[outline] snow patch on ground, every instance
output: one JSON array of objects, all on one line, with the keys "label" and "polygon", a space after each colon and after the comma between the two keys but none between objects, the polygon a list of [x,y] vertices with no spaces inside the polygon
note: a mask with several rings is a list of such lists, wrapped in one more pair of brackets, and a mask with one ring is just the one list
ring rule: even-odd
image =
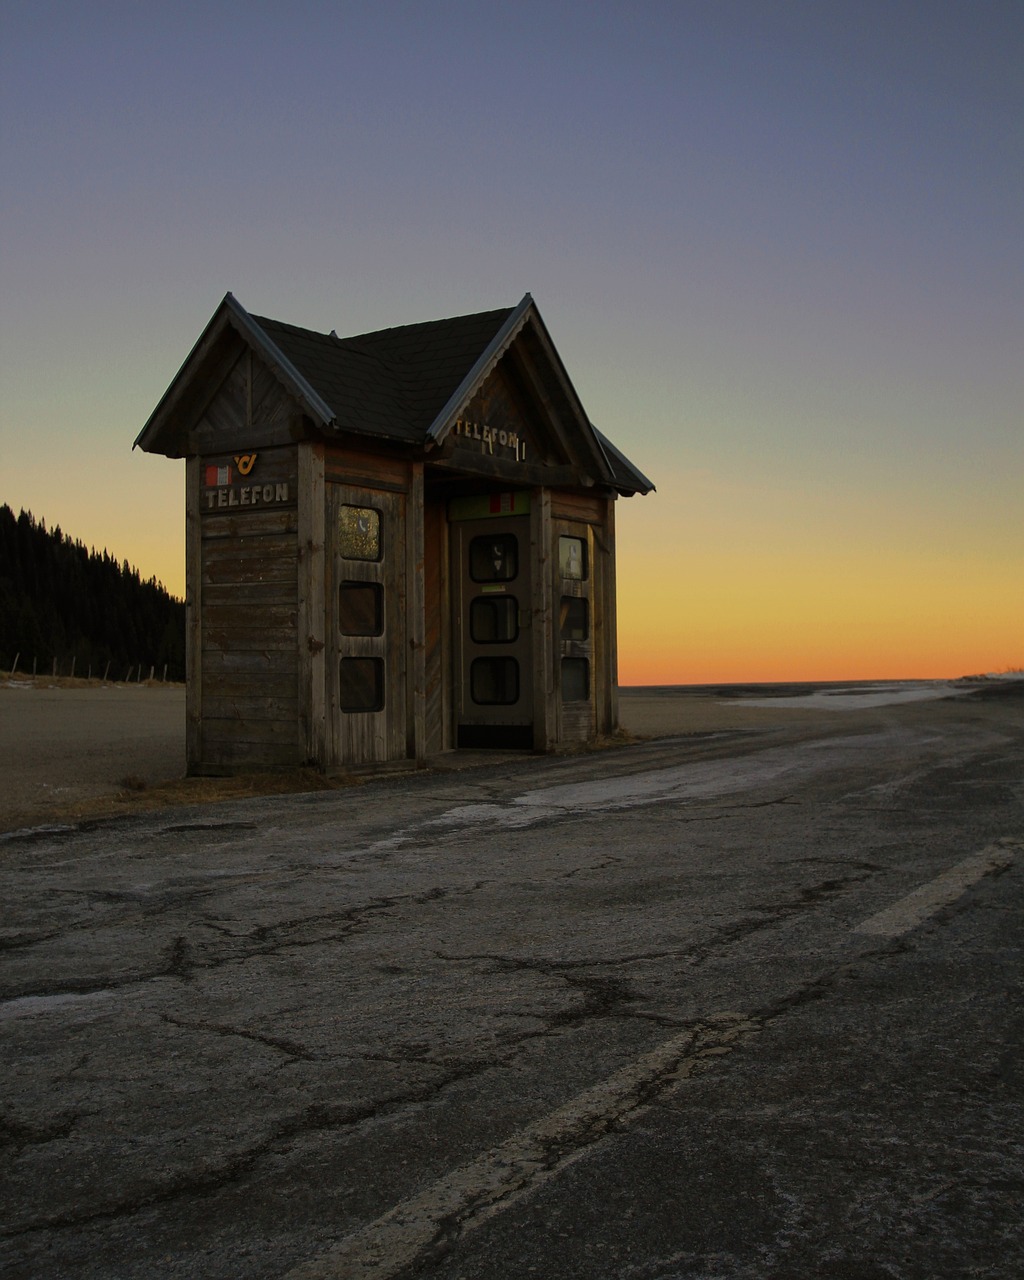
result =
[{"label": "snow patch on ground", "polygon": [[762,699],[743,699],[744,705],[753,707],[796,708],[835,711],[864,709],[889,705],[959,696],[969,691],[950,682],[929,682],[910,684],[905,683],[869,685],[853,689],[846,687],[817,690],[810,694]]}]

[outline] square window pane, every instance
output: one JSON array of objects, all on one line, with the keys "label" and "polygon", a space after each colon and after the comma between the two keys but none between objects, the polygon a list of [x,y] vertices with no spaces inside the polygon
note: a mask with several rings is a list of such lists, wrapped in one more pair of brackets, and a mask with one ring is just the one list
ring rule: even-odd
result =
[{"label": "square window pane", "polygon": [[583,539],[574,537],[563,536],[559,537],[559,570],[562,578],[581,581],[587,578],[586,545]]},{"label": "square window pane", "polygon": [[589,697],[589,662],[582,658],[563,658],[561,662],[561,674],[562,702],[586,701]]},{"label": "square window pane", "polygon": [[519,670],[517,660],[507,657],[475,659],[472,663],[470,673],[472,699],[476,704],[491,705],[510,705],[516,703],[519,697]]},{"label": "square window pane", "polygon": [[511,596],[486,596],[474,598],[470,607],[470,632],[473,642],[482,644],[493,643],[508,643],[514,641],[519,634],[518,617],[518,600]]},{"label": "square window pane", "polygon": [[383,588],[379,583],[343,582],[340,587],[339,598],[339,629],[343,635],[375,636],[383,634]]},{"label": "square window pane", "polygon": [[345,505],[340,508],[338,536],[339,553],[345,558],[368,561],[380,561],[382,552],[381,543],[381,516],[376,509]]},{"label": "square window pane", "polygon": [[339,703],[342,711],[352,713],[381,711],[384,705],[384,664],[381,658],[345,658],[340,661],[339,677]]},{"label": "square window pane", "polygon": [[588,600],[583,597],[570,597],[562,596],[560,603],[560,638],[564,641],[584,641],[588,639],[589,631]]},{"label": "square window pane", "polygon": [[470,544],[469,560],[471,577],[474,582],[509,581],[515,578],[518,572],[518,540],[514,534],[498,534],[474,537]]}]

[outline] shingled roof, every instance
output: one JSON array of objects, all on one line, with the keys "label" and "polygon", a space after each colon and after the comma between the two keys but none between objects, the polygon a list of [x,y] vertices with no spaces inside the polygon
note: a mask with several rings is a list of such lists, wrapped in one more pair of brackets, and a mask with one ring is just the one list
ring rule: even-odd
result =
[{"label": "shingled roof", "polygon": [[440,442],[459,413],[526,324],[541,341],[557,392],[597,470],[594,477],[625,494],[650,491],[654,486],[588,420],[529,294],[515,307],[380,330],[344,338],[250,314],[228,293],[135,442],[142,449],[181,456],[182,419],[187,420],[199,402],[189,391],[226,333],[238,335],[262,356],[299,403],[316,429],[327,434],[338,432],[426,448]]},{"label": "shingled roof", "polygon": [[515,309],[509,308],[447,319],[392,328],[346,338],[322,334],[264,317],[251,317],[332,409],[338,429],[421,445],[455,389],[459,387]]}]

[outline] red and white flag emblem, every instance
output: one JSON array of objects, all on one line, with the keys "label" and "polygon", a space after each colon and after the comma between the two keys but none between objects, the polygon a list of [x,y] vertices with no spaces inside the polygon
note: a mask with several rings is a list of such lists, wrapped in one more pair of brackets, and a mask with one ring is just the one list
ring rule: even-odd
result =
[{"label": "red and white flag emblem", "polygon": [[228,486],[232,481],[232,468],[228,465],[208,465],[205,470],[205,486],[210,487]]}]

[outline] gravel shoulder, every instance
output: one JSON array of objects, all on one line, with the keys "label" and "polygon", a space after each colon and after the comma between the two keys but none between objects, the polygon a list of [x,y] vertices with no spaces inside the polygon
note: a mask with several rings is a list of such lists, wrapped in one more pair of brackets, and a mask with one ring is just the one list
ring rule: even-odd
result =
[{"label": "gravel shoulder", "polygon": [[[79,681],[34,681],[17,678],[0,681],[0,832],[157,808],[287,792],[322,790],[352,783],[352,778],[327,778],[309,769],[275,774],[248,774],[233,778],[185,778],[185,686],[149,683],[132,685]],[[840,721],[846,729],[870,713],[790,704],[779,698],[776,705],[757,704],[709,690],[625,690],[620,698],[620,720],[625,738],[662,738],[788,729],[800,735]],[[452,753],[431,763],[450,768],[473,763],[475,753]],[[930,705],[941,715],[944,702]]]}]

